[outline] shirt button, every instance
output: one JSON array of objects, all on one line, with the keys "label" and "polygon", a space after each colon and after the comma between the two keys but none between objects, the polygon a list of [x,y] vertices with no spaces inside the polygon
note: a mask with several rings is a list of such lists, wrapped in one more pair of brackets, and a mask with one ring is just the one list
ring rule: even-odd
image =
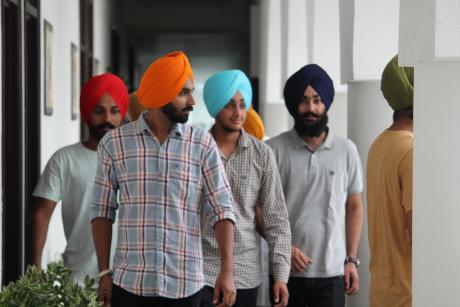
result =
[{"label": "shirt button", "polygon": [[330,169],[330,173],[329,171],[330,175],[334,175],[335,173],[335,171],[331,170]]}]

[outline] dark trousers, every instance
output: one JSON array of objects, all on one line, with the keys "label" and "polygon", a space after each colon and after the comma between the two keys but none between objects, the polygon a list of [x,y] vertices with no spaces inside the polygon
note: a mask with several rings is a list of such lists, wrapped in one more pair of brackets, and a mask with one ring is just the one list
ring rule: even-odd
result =
[{"label": "dark trousers", "polygon": [[188,297],[179,299],[173,299],[161,297],[151,297],[139,296],[129,292],[114,284],[113,283],[112,294],[112,307],[140,306],[139,307],[143,306],[174,307],[200,307],[201,291],[198,292]]},{"label": "dark trousers", "polygon": [[[288,306],[291,307],[345,307],[345,291],[344,276],[335,276],[337,277],[323,278],[314,278],[290,277],[288,283],[289,299]],[[273,282],[274,284],[273,276],[270,276],[270,298],[273,306]]]},{"label": "dark trousers", "polygon": [[[258,287],[254,288],[248,289],[237,289],[237,294],[235,303],[232,307],[252,307],[252,306],[256,307],[257,303]],[[214,307],[213,298],[214,288],[206,286],[202,289],[201,302],[200,307]]]}]

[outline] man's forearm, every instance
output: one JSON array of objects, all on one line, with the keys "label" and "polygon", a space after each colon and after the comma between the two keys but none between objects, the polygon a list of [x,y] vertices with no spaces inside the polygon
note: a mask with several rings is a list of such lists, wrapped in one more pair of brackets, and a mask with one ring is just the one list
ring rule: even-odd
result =
[{"label": "man's forearm", "polygon": [[362,230],[363,220],[363,209],[360,194],[348,198],[346,206],[346,227],[347,249],[347,256],[352,256],[356,258]]},{"label": "man's forearm", "polygon": [[32,228],[33,234],[32,246],[33,260],[32,258],[33,263],[37,268],[41,268],[41,261],[43,248],[45,244],[47,235],[48,228],[52,213],[57,203],[47,199],[39,198],[36,204],[33,217],[33,224]]},{"label": "man's forearm", "polygon": [[221,262],[221,270],[224,271],[224,270],[233,271],[233,249],[234,231],[234,227],[233,223],[229,220],[220,220],[215,225],[215,234],[219,249]]},{"label": "man's forearm", "polygon": [[112,220],[105,218],[97,218],[92,220],[92,224],[93,238],[97,256],[98,264],[99,271],[109,269],[109,265],[110,251],[112,236]]}]

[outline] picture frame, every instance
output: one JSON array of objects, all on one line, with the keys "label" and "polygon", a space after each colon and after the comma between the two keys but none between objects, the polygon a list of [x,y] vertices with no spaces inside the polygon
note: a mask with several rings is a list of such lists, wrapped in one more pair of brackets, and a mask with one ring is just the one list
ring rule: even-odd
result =
[{"label": "picture frame", "polygon": [[46,20],[44,20],[44,69],[44,114],[50,116],[53,114],[54,99],[53,94],[53,71],[52,73],[53,65],[53,26]]},{"label": "picture frame", "polygon": [[71,120],[75,120],[78,118],[79,108],[79,79],[78,75],[79,63],[78,64],[79,57],[79,53],[76,44],[72,43],[71,44],[71,100]]}]

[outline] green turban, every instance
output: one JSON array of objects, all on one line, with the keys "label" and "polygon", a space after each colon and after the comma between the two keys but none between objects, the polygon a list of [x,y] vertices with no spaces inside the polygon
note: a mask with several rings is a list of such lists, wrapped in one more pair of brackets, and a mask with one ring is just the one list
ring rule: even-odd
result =
[{"label": "green turban", "polygon": [[414,75],[414,71],[413,67],[399,67],[398,62],[398,56],[396,55],[386,66],[382,74],[381,89],[383,95],[393,110],[396,111],[405,109],[409,107],[413,107],[413,97]]}]

